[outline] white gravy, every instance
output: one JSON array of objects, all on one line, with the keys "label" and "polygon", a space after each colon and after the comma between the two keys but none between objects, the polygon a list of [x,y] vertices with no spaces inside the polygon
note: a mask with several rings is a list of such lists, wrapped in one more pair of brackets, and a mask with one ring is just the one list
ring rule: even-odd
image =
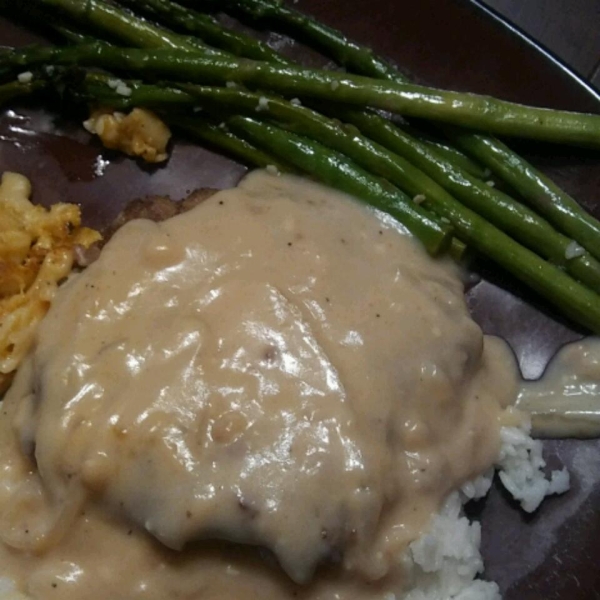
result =
[{"label": "white gravy", "polygon": [[600,338],[590,337],[564,346],[550,362],[544,374],[539,380],[524,382],[518,395],[517,406],[522,410],[531,414],[533,434],[538,437],[559,438],[563,437],[594,438],[600,437]]},{"label": "white gravy", "polygon": [[498,454],[503,407],[514,400],[514,369],[498,342],[484,337],[467,312],[458,270],[449,260],[434,261],[392,221],[349,198],[301,179],[255,172],[234,189],[218,193],[188,213],[159,224],[140,220],[125,224],[104,249],[98,261],[63,286],[40,329],[36,345],[4,401],[0,425],[0,571],[34,599],[91,600],[178,599],[201,600],[232,598],[366,600],[402,588],[402,557],[408,543],[419,535],[450,490],[487,469]]}]

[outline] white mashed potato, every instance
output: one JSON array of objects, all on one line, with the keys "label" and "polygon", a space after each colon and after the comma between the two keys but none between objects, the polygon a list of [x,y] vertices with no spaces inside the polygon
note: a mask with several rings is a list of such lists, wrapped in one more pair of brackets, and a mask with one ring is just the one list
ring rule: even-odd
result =
[{"label": "white mashed potato", "polygon": [[264,600],[440,600],[452,597],[467,600],[498,598],[496,585],[474,579],[484,566],[479,552],[480,527],[461,516],[461,503],[487,493],[494,464],[503,471],[502,480],[529,511],[546,495],[568,487],[566,473],[544,480],[540,447],[529,438],[522,416],[508,407],[517,397],[517,369],[502,341],[484,336],[467,312],[458,270],[449,260],[434,261],[391,220],[341,195],[301,179],[256,172],[234,190],[220,192],[190,212],[158,224],[138,220],[125,225],[108,244],[97,262],[63,286],[40,330],[35,348],[17,375],[0,415],[0,573],[11,590],[1,597],[36,599],[92,600],[260,598]]}]

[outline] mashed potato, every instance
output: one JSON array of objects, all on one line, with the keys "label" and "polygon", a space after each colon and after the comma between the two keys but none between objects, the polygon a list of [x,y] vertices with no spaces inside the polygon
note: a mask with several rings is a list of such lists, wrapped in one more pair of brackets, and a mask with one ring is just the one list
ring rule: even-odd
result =
[{"label": "mashed potato", "polygon": [[59,283],[69,275],[73,265],[75,247],[79,245],[86,248],[102,238],[98,232],[81,226],[80,210],[76,205],[63,203],[56,204],[49,209],[30,203],[31,185],[27,178],[19,174],[7,172],[3,175],[0,187],[0,394],[9,386],[12,375],[29,349],[37,324],[46,313],[55,294]]}]

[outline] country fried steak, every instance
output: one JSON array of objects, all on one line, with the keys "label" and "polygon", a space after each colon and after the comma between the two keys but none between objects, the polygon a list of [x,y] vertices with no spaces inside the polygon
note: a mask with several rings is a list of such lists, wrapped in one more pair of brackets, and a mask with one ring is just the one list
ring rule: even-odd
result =
[{"label": "country fried steak", "polygon": [[104,237],[103,243],[105,244],[114,234],[119,229],[126,223],[135,219],[148,219],[156,222],[160,222],[190,210],[219,191],[212,188],[200,188],[191,192],[187,197],[182,200],[174,200],[168,196],[155,195],[133,200],[123,209],[115,219],[103,233]]}]

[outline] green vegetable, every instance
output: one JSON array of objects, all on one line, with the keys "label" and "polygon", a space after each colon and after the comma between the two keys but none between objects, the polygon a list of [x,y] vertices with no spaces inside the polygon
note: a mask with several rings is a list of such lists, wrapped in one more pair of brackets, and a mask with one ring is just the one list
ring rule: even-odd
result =
[{"label": "green vegetable", "polygon": [[58,33],[62,39],[72,43],[90,43],[95,40],[92,37],[74,29],[49,11],[29,2],[25,3],[15,3],[14,0],[0,0],[0,10],[5,10],[10,17],[22,21],[27,24],[39,27],[47,28],[52,32]]},{"label": "green vegetable", "polygon": [[312,18],[297,11],[278,0],[185,0],[188,5],[206,9],[230,12],[242,19],[250,19],[253,24],[273,28],[305,42],[350,70],[378,79],[393,79],[397,74],[397,70],[389,63],[379,57],[370,49],[355,43],[347,38],[340,32],[319,22]]},{"label": "green vegetable", "polygon": [[450,134],[455,143],[476,155],[481,156],[485,163],[498,177],[507,182],[533,207],[541,213],[559,229],[574,239],[596,257],[600,259],[600,222],[588,213],[571,197],[532,165],[523,159],[513,160],[514,153],[496,138],[474,134],[465,134],[458,130],[450,130]]},{"label": "green vegetable", "polygon": [[28,82],[13,81],[0,85],[0,107],[3,107],[16,98],[27,96],[29,96],[46,88],[47,85],[45,81],[38,79],[33,79],[32,81]]},{"label": "green vegetable", "polygon": [[448,144],[434,138],[424,135],[420,132],[411,128],[410,134],[433,151],[433,156],[437,155],[444,160],[451,163],[459,169],[479,179],[489,179],[490,173],[489,169],[483,167],[466,155]]},{"label": "green vegetable", "polygon": [[53,24],[53,29],[58,33],[68,42],[74,44],[80,44],[93,43],[97,40],[91,36],[81,33],[67,26],[63,25],[56,23],[58,24]]},{"label": "green vegetable", "polygon": [[238,56],[275,63],[285,64],[287,61],[267,45],[249,36],[228,30],[223,27],[211,16],[191,10],[169,0],[121,0],[121,2],[141,11],[151,17],[163,20],[165,24],[175,29],[199,38],[205,43]]},{"label": "green vegetable", "polygon": [[[454,226],[457,236],[470,247],[474,248],[494,261],[538,292],[561,311],[575,321],[596,333],[600,333],[600,296],[575,281],[558,268],[548,263],[516,242],[468,208],[455,201],[452,205],[441,205],[437,208]],[[331,164],[321,154],[322,147],[306,139],[273,126],[245,117],[235,117],[228,122],[234,132],[260,147],[283,158],[303,170],[317,172],[323,164],[325,169],[331,169]],[[339,175],[322,180],[336,188],[340,183],[347,186],[352,184],[352,174],[344,169]],[[349,192],[357,195],[356,190]]]},{"label": "green vegetable", "polygon": [[[288,96],[303,96],[363,106],[370,105],[408,115],[462,124],[503,133],[600,147],[600,115],[574,113],[523,106],[482,96],[437,90],[420,86],[382,82],[368,78],[341,73],[217,56],[210,56],[174,49],[158,49],[116,48],[100,44],[92,44],[75,47],[55,49],[52,61],[61,64],[73,64],[133,71],[141,75],[152,75],[200,83],[213,83],[238,82],[254,88],[265,89]],[[65,2],[74,0],[43,0],[55,2]]]},{"label": "green vegetable", "polygon": [[120,41],[137,47],[152,48],[171,48],[189,52],[200,51],[206,52],[210,50],[203,44],[197,40],[174,33],[166,29],[161,28],[103,0],[30,0],[38,5],[52,9],[58,9],[60,13],[84,25]]},{"label": "green vegetable", "polygon": [[247,165],[259,168],[274,167],[281,172],[291,170],[287,166],[269,154],[261,150],[225,129],[199,116],[190,117],[167,115],[162,115],[169,124],[179,130],[187,136],[202,141]]},{"label": "green vegetable", "polygon": [[68,74],[59,74],[57,82],[59,87],[64,87],[63,95],[67,98],[67,102],[81,103],[123,111],[138,107],[150,108],[159,111],[169,111],[177,115],[178,109],[184,110],[196,107],[198,103],[193,95],[177,88],[146,84],[138,81],[126,80],[126,85],[130,92],[127,96],[117,93],[111,77],[105,74],[97,73],[85,73],[83,78],[77,72],[70,79]]}]

